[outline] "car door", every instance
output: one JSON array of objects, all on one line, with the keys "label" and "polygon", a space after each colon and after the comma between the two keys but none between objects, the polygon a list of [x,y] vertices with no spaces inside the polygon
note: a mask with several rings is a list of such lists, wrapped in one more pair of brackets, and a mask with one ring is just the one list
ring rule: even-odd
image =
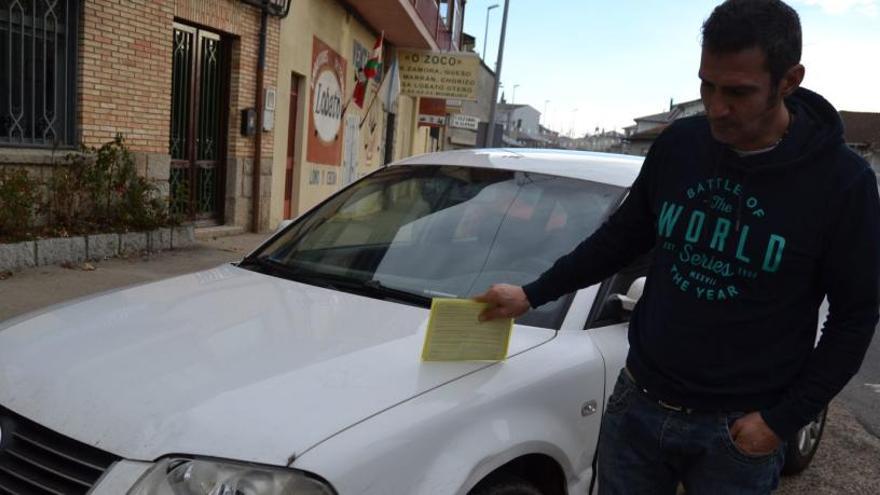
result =
[{"label": "car door", "polygon": [[628,350],[628,328],[631,311],[626,310],[621,302],[620,295],[626,295],[637,280],[646,276],[653,256],[653,251],[645,254],[610,278],[603,282],[596,293],[595,300],[584,328],[587,334],[599,349],[605,360],[606,399],[613,389],[619,372],[624,367]]}]

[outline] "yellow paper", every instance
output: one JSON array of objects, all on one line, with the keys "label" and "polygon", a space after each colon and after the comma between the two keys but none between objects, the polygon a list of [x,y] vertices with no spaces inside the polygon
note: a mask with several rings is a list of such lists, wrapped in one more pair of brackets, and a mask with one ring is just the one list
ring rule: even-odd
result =
[{"label": "yellow paper", "polygon": [[478,317],[487,304],[467,299],[453,299],[435,298],[432,302],[431,311],[426,336],[422,352],[422,359],[426,361],[497,361],[506,359],[513,322],[513,318],[497,319],[486,322],[479,322]]}]

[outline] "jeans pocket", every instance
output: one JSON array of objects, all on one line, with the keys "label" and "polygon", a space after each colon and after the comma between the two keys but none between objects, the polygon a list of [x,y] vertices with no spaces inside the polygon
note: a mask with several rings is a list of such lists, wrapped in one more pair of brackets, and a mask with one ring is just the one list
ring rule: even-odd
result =
[{"label": "jeans pocket", "polygon": [[738,447],[732,437],[730,429],[734,422],[746,413],[733,413],[722,416],[723,422],[722,426],[723,430],[721,436],[727,450],[730,455],[736,460],[752,464],[761,464],[769,462],[774,456],[778,452],[779,448],[768,453],[757,455],[745,452]]},{"label": "jeans pocket", "polygon": [[635,385],[627,375],[625,371],[621,370],[614,388],[613,392],[607,401],[606,413],[611,414],[619,413],[625,410],[631,401],[636,389]]}]

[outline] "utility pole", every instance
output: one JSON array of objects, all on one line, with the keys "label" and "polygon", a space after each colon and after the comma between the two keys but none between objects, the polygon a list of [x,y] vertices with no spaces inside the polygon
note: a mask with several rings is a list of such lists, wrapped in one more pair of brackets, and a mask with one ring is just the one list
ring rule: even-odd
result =
[{"label": "utility pole", "polygon": [[505,0],[504,5],[503,16],[498,54],[496,66],[495,82],[493,86],[493,91],[490,109],[489,120],[487,127],[485,147],[490,147],[494,144],[495,117],[497,108],[497,104],[499,85],[501,78],[504,47],[505,42],[506,28],[509,6],[509,0]]}]

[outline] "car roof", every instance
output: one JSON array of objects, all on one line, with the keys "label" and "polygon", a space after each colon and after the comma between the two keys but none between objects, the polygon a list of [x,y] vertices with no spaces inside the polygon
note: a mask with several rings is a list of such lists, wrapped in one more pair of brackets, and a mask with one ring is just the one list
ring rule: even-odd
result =
[{"label": "car roof", "polygon": [[498,149],[477,149],[436,152],[409,157],[391,164],[391,166],[404,165],[445,165],[488,168],[538,173],[579,179],[625,187],[629,187],[636,178],[644,158],[640,156],[569,150],[535,149],[514,149],[500,148]]}]

